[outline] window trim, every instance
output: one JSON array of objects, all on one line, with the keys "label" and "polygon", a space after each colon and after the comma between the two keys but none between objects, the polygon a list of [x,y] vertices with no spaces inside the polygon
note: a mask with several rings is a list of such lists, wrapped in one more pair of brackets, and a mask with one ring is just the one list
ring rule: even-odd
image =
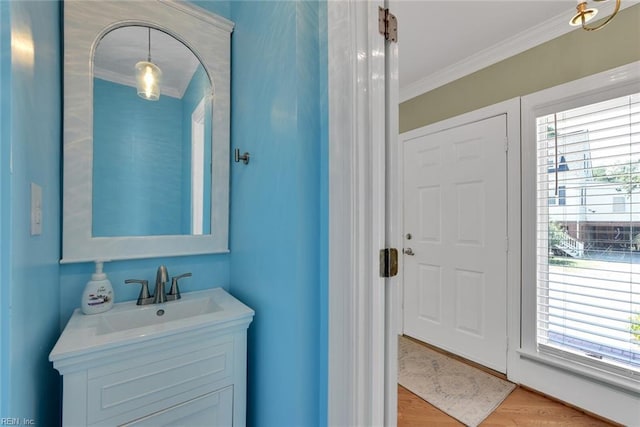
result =
[{"label": "window trim", "polygon": [[521,347],[518,353],[520,357],[548,365],[636,393],[640,393],[640,384],[636,381],[625,378],[608,371],[598,370],[590,366],[580,364],[567,358],[538,352],[536,342],[536,285],[537,281],[536,276],[536,175],[537,171],[536,158],[536,117],[593,103],[640,91],[640,60],[633,63],[528,95],[521,98],[522,156],[522,265],[521,336]]},{"label": "window trim", "polygon": [[585,364],[575,360],[546,353],[522,349],[517,351],[521,358],[562,370],[566,372],[576,374],[584,378],[596,381],[621,390],[639,394],[640,392],[637,382],[626,377]]}]

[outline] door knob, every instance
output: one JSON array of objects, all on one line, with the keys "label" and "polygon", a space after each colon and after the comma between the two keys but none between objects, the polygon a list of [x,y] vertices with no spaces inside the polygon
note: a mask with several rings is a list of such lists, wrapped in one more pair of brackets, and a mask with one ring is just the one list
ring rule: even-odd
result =
[{"label": "door knob", "polygon": [[407,248],[403,250],[404,254],[412,256],[416,255],[415,254],[412,249],[413,248]]}]

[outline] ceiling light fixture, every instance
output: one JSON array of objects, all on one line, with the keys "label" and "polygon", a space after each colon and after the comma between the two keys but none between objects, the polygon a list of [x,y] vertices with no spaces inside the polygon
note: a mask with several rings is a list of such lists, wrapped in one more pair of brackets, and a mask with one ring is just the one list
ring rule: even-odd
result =
[{"label": "ceiling light fixture", "polygon": [[162,73],[159,67],[155,64],[151,62],[151,57],[150,53],[151,47],[151,28],[148,28],[148,52],[147,61],[140,61],[135,65],[137,93],[141,98],[152,101],[157,101],[160,96],[160,86]]},{"label": "ceiling light fixture", "polygon": [[[590,21],[597,15],[598,11],[596,8],[587,8],[587,0],[579,0],[576,8],[577,12],[575,16],[568,22],[573,26],[580,26],[587,31],[593,31],[601,29],[611,21],[617,14],[620,8],[621,0],[616,0],[615,8],[612,14],[597,26],[587,26],[586,24]],[[608,0],[593,0],[594,2],[599,3],[607,1]]]}]

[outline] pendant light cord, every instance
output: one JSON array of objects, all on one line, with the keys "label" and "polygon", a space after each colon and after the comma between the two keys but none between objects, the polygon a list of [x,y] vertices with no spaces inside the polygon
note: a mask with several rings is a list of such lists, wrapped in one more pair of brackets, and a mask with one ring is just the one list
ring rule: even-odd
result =
[{"label": "pendant light cord", "polygon": [[150,53],[150,49],[151,39],[150,41],[151,35],[151,29],[152,28],[148,27],[148,61],[146,62],[151,62]]}]

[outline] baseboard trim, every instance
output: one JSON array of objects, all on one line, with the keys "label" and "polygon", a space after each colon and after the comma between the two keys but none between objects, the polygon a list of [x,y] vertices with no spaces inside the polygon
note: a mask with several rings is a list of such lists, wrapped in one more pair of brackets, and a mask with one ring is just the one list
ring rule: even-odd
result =
[{"label": "baseboard trim", "polygon": [[600,421],[606,422],[616,427],[625,427],[625,425],[618,423],[607,418],[584,409],[572,404],[540,391],[522,384],[518,384],[518,387],[544,397],[552,401],[556,402],[580,412]]}]

